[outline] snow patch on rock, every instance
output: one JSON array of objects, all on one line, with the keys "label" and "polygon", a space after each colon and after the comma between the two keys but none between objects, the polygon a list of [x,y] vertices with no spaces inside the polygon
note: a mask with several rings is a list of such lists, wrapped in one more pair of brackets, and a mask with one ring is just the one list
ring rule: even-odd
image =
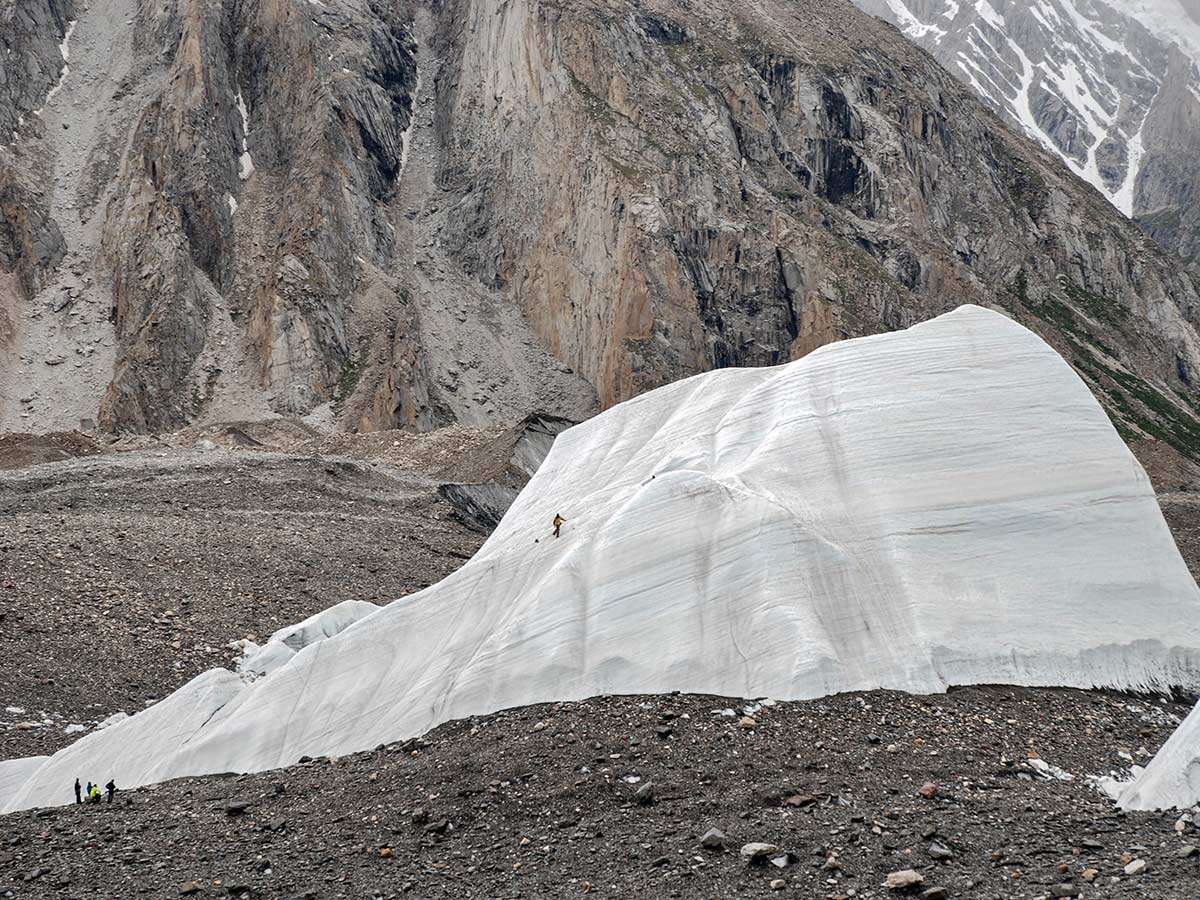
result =
[{"label": "snow patch on rock", "polygon": [[236,101],[242,123],[242,135],[241,146],[242,152],[239,158],[239,178],[244,181],[249,179],[255,171],[253,160],[248,148],[249,121],[247,108],[241,90],[236,93]]}]

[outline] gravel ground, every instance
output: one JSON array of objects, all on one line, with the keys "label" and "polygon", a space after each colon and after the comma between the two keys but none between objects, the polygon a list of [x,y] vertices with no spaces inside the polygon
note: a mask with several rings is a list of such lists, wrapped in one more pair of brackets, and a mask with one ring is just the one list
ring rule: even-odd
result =
[{"label": "gravel ground", "polygon": [[346,599],[388,602],[445,577],[473,554],[484,538],[455,521],[451,507],[436,495],[436,483],[382,466],[339,458],[225,451],[126,452],[0,473],[0,696],[0,759],[53,752],[79,736],[69,725],[89,726],[117,711],[135,712],[210,667],[229,664],[235,655],[228,643],[244,637],[261,637]]},{"label": "gravel ground", "polygon": [[[1200,889],[1200,857],[1180,854],[1200,836],[1178,813],[1128,814],[1116,811],[1085,776],[1119,769],[1157,749],[1188,705],[1154,698],[1086,691],[981,687],[926,698],[880,692],[753,708],[729,699],[687,696],[612,698],[528,708],[445,725],[419,740],[349,757],[307,761],[286,770],[255,775],[189,779],[118,794],[113,806],[63,807],[0,817],[0,894],[23,898],[235,897],[268,898],[682,897],[783,896],[826,898],[916,896],[939,887],[951,898],[1032,898],[1059,896],[1195,900]],[[883,888],[887,875],[910,868],[924,881],[910,893]],[[740,849],[754,841],[776,845],[778,862],[747,863]],[[1070,781],[1040,776],[1030,758],[1066,770]],[[724,849],[700,845],[710,827],[722,831]]]}]

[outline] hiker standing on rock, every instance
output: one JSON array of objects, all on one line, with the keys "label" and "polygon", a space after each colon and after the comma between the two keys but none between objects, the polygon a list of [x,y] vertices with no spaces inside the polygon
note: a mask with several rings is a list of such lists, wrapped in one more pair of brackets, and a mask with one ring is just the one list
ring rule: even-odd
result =
[{"label": "hiker standing on rock", "polygon": [[554,529],[554,537],[556,538],[560,537],[561,527],[566,521],[560,514],[555,516],[553,521]]},{"label": "hiker standing on rock", "polygon": [[78,778],[76,778],[74,783],[74,787],[75,799],[76,804],[82,804],[81,790],[81,786],[80,782]]},{"label": "hiker standing on rock", "polygon": [[114,780],[110,779],[110,781],[104,786],[107,793],[107,803],[111,805],[116,788]]},{"label": "hiker standing on rock", "polygon": [[88,797],[88,802],[94,804],[99,804],[101,797],[100,787],[97,785],[91,784],[89,788]]}]

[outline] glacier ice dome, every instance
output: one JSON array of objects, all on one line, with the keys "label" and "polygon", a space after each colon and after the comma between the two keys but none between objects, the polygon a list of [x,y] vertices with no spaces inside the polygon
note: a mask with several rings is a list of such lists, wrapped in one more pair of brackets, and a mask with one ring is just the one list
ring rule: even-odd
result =
[{"label": "glacier ice dome", "polygon": [[[254,682],[222,670],[206,673],[155,706],[41,761],[8,780],[0,809],[67,803],[76,771],[104,771],[124,788],[192,774],[262,770],[293,764],[303,755],[344,754],[420,734],[445,721],[517,706],[609,694],[696,693],[785,700],[876,688],[935,693],[955,684],[999,683],[1114,688],[1200,687],[1200,593],[1173,542],[1146,475],[1082,380],[1042,339],[998,312],[967,306],[908,330],[832,344],[784,367],[712,371],[650,392],[563,433],[536,474],[478,554],[443,582],[334,628],[307,623],[315,638]],[[564,517],[561,537],[554,538],[552,520]]]}]

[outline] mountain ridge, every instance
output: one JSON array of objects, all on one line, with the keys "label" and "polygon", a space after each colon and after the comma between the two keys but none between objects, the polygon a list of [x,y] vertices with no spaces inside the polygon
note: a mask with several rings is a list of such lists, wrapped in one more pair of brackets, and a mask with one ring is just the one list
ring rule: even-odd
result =
[{"label": "mountain ridge", "polygon": [[[486,425],[540,411],[575,420],[664,383],[714,367],[781,363],[834,340],[904,327],[969,301],[999,307],[1048,338],[1084,377],[1132,441],[1162,441],[1192,459],[1200,450],[1195,377],[1200,365],[1194,278],[1041,150],[1006,132],[970,92],[892,30],[843,3],[717,3],[702,11],[682,2],[445,0],[432,6],[352,1],[298,13],[293,3],[204,8],[135,3],[100,14],[64,0],[42,0],[48,15],[29,26],[39,87],[10,94],[11,111],[26,118],[26,135],[0,151],[0,163],[14,183],[45,170],[54,196],[13,194],[28,225],[5,266],[16,279],[2,295],[8,324],[0,346],[0,429],[30,431],[95,422],[107,430],[168,431],[186,424],[305,414],[347,430]],[[53,62],[71,21],[70,71],[40,117],[22,112],[57,84]],[[88,63],[128,40],[130,74],[114,81]],[[68,172],[55,169],[61,159],[85,161]]]}]

